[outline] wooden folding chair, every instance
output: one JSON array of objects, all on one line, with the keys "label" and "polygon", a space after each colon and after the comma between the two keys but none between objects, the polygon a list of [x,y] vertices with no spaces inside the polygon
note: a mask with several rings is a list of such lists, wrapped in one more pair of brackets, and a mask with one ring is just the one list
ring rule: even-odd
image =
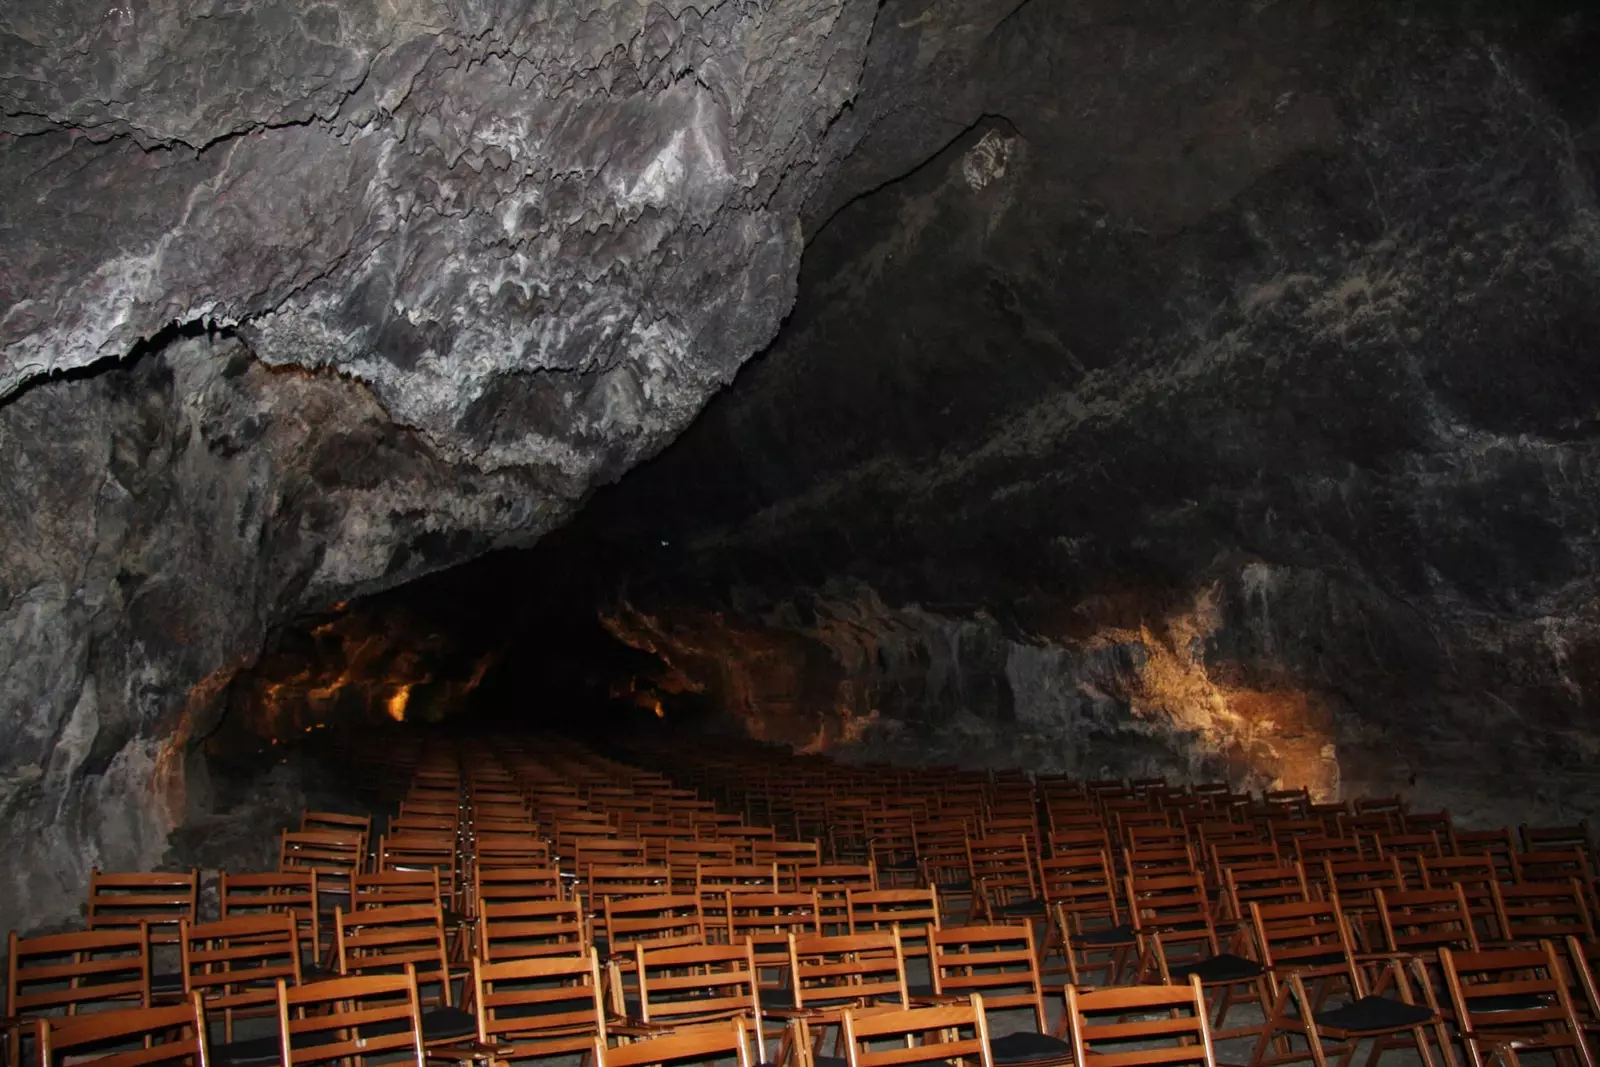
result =
[{"label": "wooden folding chair", "polygon": [[493,1050],[491,1063],[498,1064],[577,1053],[592,1054],[597,1039],[604,1046],[608,1035],[599,964],[592,948],[581,955],[508,960],[499,962],[473,959],[472,973],[479,1045]]},{"label": "wooden folding chair", "polygon": [[418,1067],[426,1067],[424,1037],[415,974],[408,963],[399,974],[381,974],[336,978],[293,988],[280,978],[276,986],[278,1010],[278,1063],[283,1067],[343,1061],[364,1065],[370,1057],[402,1053]]},{"label": "wooden folding chair", "polygon": [[635,1025],[657,1028],[668,1028],[741,1016],[750,1021],[756,1034],[761,1034],[762,1004],[756,957],[748,940],[733,944],[681,946],[647,951],[642,943],[634,945],[634,973],[637,983],[635,995],[628,999],[620,987],[614,988],[612,1011]]},{"label": "wooden folding chair", "polygon": [[[899,1011],[847,1010],[842,1014],[841,1029],[848,1067],[904,1067],[911,1064],[968,1064],[977,1067],[994,1067],[983,998],[974,992],[966,1001]],[[891,1049],[873,1050],[874,1042],[892,1041]]]},{"label": "wooden folding chair", "polygon": [[[1336,901],[1316,901],[1301,904],[1251,905],[1252,924],[1268,973],[1270,1004],[1251,1059],[1251,1067],[1265,1067],[1309,1060],[1324,1067],[1330,1052],[1338,1055],[1340,1067],[1348,1067],[1363,1040],[1372,1041],[1368,1064],[1375,1064],[1384,1051],[1410,1043],[1427,1067],[1437,1067],[1429,1040],[1430,1031],[1450,1067],[1456,1065],[1449,1037],[1425,974],[1419,974],[1426,1003],[1418,1004],[1400,958],[1370,960],[1383,974],[1377,987],[1370,987],[1360,968],[1349,926]],[[1345,984],[1349,1000],[1334,1009],[1325,1006],[1329,986],[1335,980]],[[1306,1048],[1295,1049],[1291,1039],[1298,1035]],[[1315,982],[1315,991],[1307,991],[1307,981]]]},{"label": "wooden folding chair", "polygon": [[431,904],[368,908],[353,912],[335,911],[335,944],[340,975],[392,974],[403,968],[412,976],[413,985],[437,985],[438,993],[422,1002],[423,1041],[430,1046],[462,1040],[476,1031],[476,1021],[470,1014],[453,1005],[453,980],[441,909]]},{"label": "wooden folding chair", "polygon": [[1001,836],[970,838],[967,843],[968,875],[972,887],[972,918],[976,916],[1045,919],[1047,910],[1039,891],[1032,851],[1027,834],[1010,834]]},{"label": "wooden folding chair", "polygon": [[1142,985],[1085,990],[1069,985],[1066,990],[1068,1028],[1072,1036],[1074,1063],[1079,1067],[1172,1067],[1182,1064],[1217,1067],[1203,991],[1197,978],[1180,985]]},{"label": "wooden folding chair", "polygon": [[[234,1042],[236,1020],[276,1015],[275,982],[281,978],[296,986],[302,979],[297,923],[291,914],[271,914],[231,918],[204,924],[181,923],[180,946],[186,995],[199,994],[207,1011],[222,1018],[224,1044]],[[218,1063],[237,1063],[237,1059],[218,1048]]]},{"label": "wooden folding chair", "polygon": [[23,1039],[31,1043],[36,1032],[33,1020],[48,1015],[76,1015],[82,1012],[115,1010],[151,1006],[150,949],[146,932],[139,927],[51,935],[22,939],[12,930],[9,935],[5,1030],[7,1067],[21,1067]]},{"label": "wooden folding chair", "polygon": [[1582,1067],[1596,1067],[1593,1055],[1577,1018],[1554,946],[1546,940],[1538,948],[1459,953],[1445,947],[1439,950],[1440,965],[1447,985],[1456,1023],[1472,1067],[1484,1067],[1486,1057],[1497,1055],[1510,1067],[1518,1067],[1521,1052],[1536,1049],[1573,1055]]},{"label": "wooden folding chair", "polygon": [[[182,1064],[186,1067],[208,1067],[208,1057],[204,1013],[197,995],[173,1006],[129,1009],[36,1019],[35,1040],[41,1067],[58,1067],[66,1063],[79,1063],[90,1057],[97,1067],[149,1067],[156,1064]],[[86,1053],[74,1055],[81,1048]]]},{"label": "wooden folding chair", "polygon": [[800,1067],[812,1067],[816,1035],[812,1031],[838,1025],[843,1009],[875,1006],[905,1009],[909,1004],[904,958],[896,931],[874,934],[789,938],[790,1004],[763,1004],[766,1014],[791,1021],[779,1048],[778,1064],[794,1062]]},{"label": "wooden folding chair", "polygon": [[1133,960],[1137,946],[1137,932],[1122,914],[1113,865],[1108,851],[1062,854],[1040,862],[1040,888],[1051,908],[1052,924],[1044,942],[1042,967],[1059,951],[1066,971],[1050,973],[1049,977],[1063,976],[1069,984],[1084,984],[1088,975],[1099,975],[1099,984],[1115,984],[1121,980]]},{"label": "wooden folding chair", "polygon": [[[988,1010],[1027,1009],[1034,1014],[1034,1029],[1018,1031],[992,1041],[991,1049],[994,1062],[1001,1065],[1045,1065],[1069,1063],[1073,1047],[1065,1038],[1065,1017],[1060,1027],[1050,1028],[1045,1009],[1039,961],[1030,924],[955,927],[933,931],[930,970],[933,1000],[939,1002],[981,994]],[[915,988],[910,990],[913,1001],[923,999]]]}]

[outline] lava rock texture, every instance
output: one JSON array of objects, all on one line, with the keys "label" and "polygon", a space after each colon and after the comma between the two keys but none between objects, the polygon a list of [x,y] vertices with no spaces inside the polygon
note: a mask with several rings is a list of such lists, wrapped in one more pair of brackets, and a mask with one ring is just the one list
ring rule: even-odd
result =
[{"label": "lava rock texture", "polygon": [[0,8],[0,718],[0,928],[52,922],[75,909],[90,865],[147,866],[163,859],[168,833],[198,800],[186,756],[231,673],[252,660],[273,623],[509,544],[528,543],[564,519],[588,490],[663,446],[774,332],[791,305],[802,242],[799,213],[829,165],[819,140],[855,92],[877,4],[869,0],[461,0],[457,2],[129,0],[16,0]]},{"label": "lava rock texture", "polygon": [[630,642],[655,649],[763,737],[863,757],[1302,785],[1324,795],[1401,793],[1470,821],[1575,820],[1600,802],[1600,541],[1600,63],[1594,18],[1536,9],[1502,21],[1453,10],[1344,3],[1039,3],[985,30],[960,75],[936,68],[878,95],[921,52],[925,22],[879,19],[862,98],[837,133],[853,142],[838,183],[813,201],[798,304],[777,342],[665,455],[626,481],[581,522],[595,534],[640,527],[649,538],[618,545],[634,569],[609,623]]}]

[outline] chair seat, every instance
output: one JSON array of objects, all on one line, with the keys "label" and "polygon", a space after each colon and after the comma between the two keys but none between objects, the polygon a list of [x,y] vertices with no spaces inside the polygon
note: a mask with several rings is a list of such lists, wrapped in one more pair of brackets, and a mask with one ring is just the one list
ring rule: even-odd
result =
[{"label": "chair seat", "polygon": [[880,871],[894,871],[898,872],[915,871],[919,869],[919,864],[915,858],[904,858],[878,862],[877,866]]},{"label": "chair seat", "polygon": [[1133,927],[1128,924],[1121,924],[1113,927],[1091,930],[1072,935],[1072,941],[1080,945],[1107,946],[1135,944],[1136,936]]},{"label": "chair seat", "polygon": [[935,884],[935,888],[941,893],[956,892],[969,892],[972,888],[972,883],[970,879],[961,879],[955,881]]},{"label": "chair seat", "polygon": [[1230,953],[1222,953],[1199,962],[1171,968],[1172,979],[1176,982],[1186,982],[1191,975],[1197,976],[1203,984],[1243,981],[1259,977],[1266,972],[1258,962]]},{"label": "chair seat", "polygon": [[1022,1064],[1045,1061],[1058,1061],[1070,1059],[1072,1055],[1072,1045],[1068,1042],[1048,1035],[1030,1031],[1023,1031],[990,1040],[993,1061],[997,1064]]},{"label": "chair seat", "polygon": [[1274,965],[1274,970],[1283,971],[1290,971],[1309,968],[1324,967],[1342,964],[1347,960],[1346,954],[1338,949],[1337,950],[1296,958]]},{"label": "chair seat", "polygon": [[1388,997],[1369,995],[1337,1008],[1319,1013],[1314,1016],[1317,1026],[1347,1033],[1375,1033],[1410,1028],[1427,1024],[1435,1019],[1434,1012],[1425,1006],[1409,1004]]},{"label": "chair seat", "polygon": [[[209,1048],[209,1062],[220,1067],[252,1067],[259,1064],[271,1064],[279,1062],[281,1055],[281,1043],[279,1034],[275,1030],[271,1034],[224,1043],[212,1043]],[[336,1038],[330,1033],[313,1031],[294,1035],[291,1040],[295,1048],[307,1048],[330,1043]]]},{"label": "chair seat", "polygon": [[1010,902],[995,909],[995,914],[1014,917],[1022,917],[1043,916],[1046,912],[1046,904],[1042,899],[1033,898]]},{"label": "chair seat", "polygon": [[[421,1016],[422,1034],[425,1043],[450,1041],[476,1035],[477,1031],[476,1017],[456,1007],[441,1007],[424,1011]],[[389,1036],[407,1028],[404,1020],[397,1019],[360,1028],[363,1034],[373,1036]]]}]

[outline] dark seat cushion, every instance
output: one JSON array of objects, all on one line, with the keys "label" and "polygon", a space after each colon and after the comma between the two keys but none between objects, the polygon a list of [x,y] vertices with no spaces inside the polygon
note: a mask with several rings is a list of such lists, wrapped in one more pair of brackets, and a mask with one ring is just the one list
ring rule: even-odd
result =
[{"label": "dark seat cushion", "polygon": [[1015,917],[1040,916],[1045,914],[1045,902],[1037,898],[1032,898],[1010,902],[996,909],[996,914]]},{"label": "dark seat cushion", "polygon": [[1265,969],[1257,962],[1229,953],[1224,953],[1196,963],[1173,967],[1170,973],[1174,982],[1186,982],[1191,975],[1197,976],[1203,984],[1243,981],[1261,976]]},{"label": "dark seat cushion", "polygon": [[937,884],[935,887],[939,892],[969,892],[972,888],[972,883],[970,879],[960,879],[955,881]]},{"label": "dark seat cushion", "polygon": [[1315,1019],[1319,1026],[1348,1033],[1379,1032],[1405,1029],[1426,1024],[1434,1020],[1435,1016],[1429,1008],[1381,996],[1367,996],[1343,1006],[1316,1014]]},{"label": "dark seat cushion", "polygon": [[1274,965],[1276,970],[1290,970],[1331,966],[1344,963],[1347,958],[1343,950],[1330,951],[1279,962]]},{"label": "dark seat cushion", "polygon": [[1057,1061],[1071,1059],[1072,1047],[1070,1043],[1048,1035],[1030,1031],[1022,1031],[991,1040],[991,1050],[995,1064],[1020,1064],[1042,1061]]},{"label": "dark seat cushion", "polygon": [[1113,927],[1086,931],[1073,935],[1072,941],[1080,945],[1111,946],[1135,943],[1135,932],[1130,924],[1121,924]]},{"label": "dark seat cushion", "polygon": [[898,858],[885,861],[879,861],[877,865],[879,870],[904,871],[913,871],[918,869],[919,865],[915,858]]},{"label": "dark seat cushion", "polygon": [[[442,1007],[424,1011],[421,1018],[424,1043],[448,1041],[477,1035],[477,1026],[475,1016],[456,1007]],[[396,1019],[359,1028],[365,1036],[387,1036],[400,1032],[406,1028],[405,1020]]]},{"label": "dark seat cushion", "polygon": [[[224,1067],[253,1067],[258,1064],[277,1063],[281,1057],[280,1035],[275,1030],[271,1034],[224,1043],[212,1043],[209,1049],[209,1062]],[[334,1035],[324,1032],[312,1032],[294,1035],[291,1043],[297,1048],[306,1048],[329,1043],[335,1040]]]},{"label": "dark seat cushion", "polygon": [[934,996],[936,992],[931,983],[908,983],[907,988],[908,995],[912,997],[929,997]]},{"label": "dark seat cushion", "polygon": [[836,1057],[821,1055],[812,1055],[812,1061],[815,1067],[848,1067],[848,1059],[841,1057]]}]

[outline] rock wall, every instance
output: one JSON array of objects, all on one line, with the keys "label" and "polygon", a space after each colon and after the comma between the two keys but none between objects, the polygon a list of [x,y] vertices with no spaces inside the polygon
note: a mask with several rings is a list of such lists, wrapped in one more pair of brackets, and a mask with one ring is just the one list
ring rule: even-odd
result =
[{"label": "rock wall", "polygon": [[[1405,792],[1474,821],[1577,817],[1596,810],[1596,723],[1600,721],[1600,375],[1600,113],[1593,14],[1539,8],[1475,18],[1450,5],[1272,3],[1254,7],[1028,3],[976,37],[962,78],[934,65],[906,83],[914,106],[854,109],[841,125],[858,146],[825,209],[807,251],[796,308],[773,347],[663,455],[596,505],[580,524],[629,562],[625,600],[669,630],[690,614],[692,641],[730,656],[729,703],[764,732],[810,746],[862,731],[865,750],[923,760],[954,759],[1304,783],[1332,792]],[[874,35],[874,57],[921,54],[905,18]],[[742,694],[804,692],[826,690],[798,714]],[[931,147],[922,165],[890,182],[872,167]]]},{"label": "rock wall", "polygon": [[269,628],[295,616],[548,532],[591,490],[662,447],[774,332],[790,306],[801,248],[799,212],[830,164],[819,139],[855,92],[877,5],[869,0],[614,0],[434,3],[164,0],[119,4],[22,0],[0,9],[0,583],[0,927],[53,922],[76,909],[89,867],[143,868],[162,861],[171,829],[207,807],[193,745],[214,725],[227,679],[254,659]]},{"label": "rock wall", "polygon": [[[1022,768],[1083,778],[1164,776],[1175,782],[1228,781],[1238,790],[1308,786],[1319,800],[1402,794],[1418,810],[1450,809],[1465,826],[1576,821],[1600,808],[1600,783],[1592,769],[1600,733],[1583,714],[1538,716],[1480,701],[1490,677],[1463,678],[1459,689],[1422,693],[1393,687],[1378,701],[1376,684],[1288,669],[1281,660],[1322,639],[1307,612],[1311,599],[1321,597],[1367,648],[1375,671],[1387,663],[1382,617],[1354,591],[1330,588],[1320,575],[1253,564],[1200,590],[1192,601],[1101,620],[1089,634],[1020,633],[986,614],[955,618],[912,605],[889,607],[869,587],[835,588],[768,606],[758,613],[667,607],[655,615],[626,604],[607,617],[613,634],[671,664],[681,688],[702,692],[726,714],[717,727],[841,759],[974,768]],[[1508,637],[1500,654],[1560,685],[1566,664],[1537,631]]]}]

